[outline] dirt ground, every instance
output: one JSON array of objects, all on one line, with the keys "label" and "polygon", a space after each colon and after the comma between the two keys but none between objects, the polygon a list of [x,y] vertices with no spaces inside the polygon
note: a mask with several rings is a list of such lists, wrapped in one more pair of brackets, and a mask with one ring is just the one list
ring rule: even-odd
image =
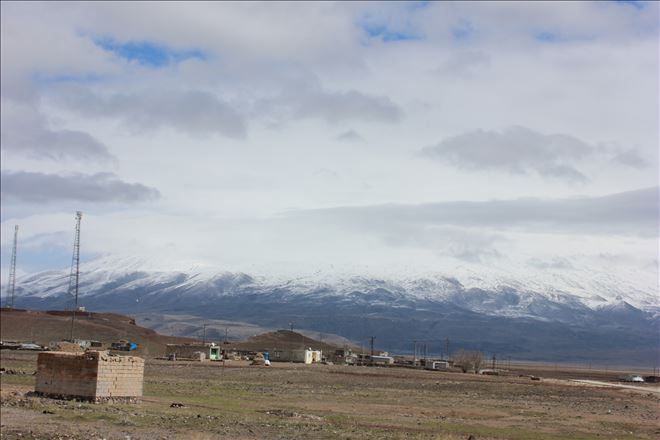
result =
[{"label": "dirt ground", "polygon": [[643,385],[641,389],[605,388],[558,378],[533,381],[514,372],[506,376],[485,376],[406,369],[276,363],[271,367],[248,366],[246,362],[192,363],[148,360],[146,364],[144,398],[140,404],[93,404],[25,396],[33,389],[36,354],[3,350],[0,354],[0,366],[15,373],[1,376],[1,439],[252,439],[469,439],[615,439],[660,439],[660,398],[657,385]]}]

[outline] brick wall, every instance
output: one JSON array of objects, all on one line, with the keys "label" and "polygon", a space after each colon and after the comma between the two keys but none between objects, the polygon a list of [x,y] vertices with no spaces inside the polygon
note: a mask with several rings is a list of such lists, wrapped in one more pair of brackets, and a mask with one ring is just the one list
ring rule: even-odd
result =
[{"label": "brick wall", "polygon": [[109,356],[107,353],[101,352],[99,362],[97,382],[97,397],[138,397],[143,395],[143,381],[144,361],[142,358],[131,356]]},{"label": "brick wall", "polygon": [[131,356],[111,356],[106,352],[69,353],[61,352],[43,352],[38,355],[37,375],[35,391],[42,394],[55,396],[76,397],[87,399],[137,397],[142,396],[143,386],[144,359]]},{"label": "brick wall", "polygon": [[41,352],[38,357],[37,372],[35,392],[54,395],[77,396],[91,398],[96,397],[96,382],[98,367],[98,353]]}]

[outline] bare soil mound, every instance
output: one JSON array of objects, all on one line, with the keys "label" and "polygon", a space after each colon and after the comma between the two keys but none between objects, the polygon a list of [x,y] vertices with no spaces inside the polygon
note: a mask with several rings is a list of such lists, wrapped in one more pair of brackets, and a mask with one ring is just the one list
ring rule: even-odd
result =
[{"label": "bare soil mound", "polygon": [[257,351],[271,351],[275,349],[289,350],[296,349],[311,348],[315,350],[321,350],[325,352],[331,352],[340,347],[313,339],[296,332],[288,330],[279,330],[250,337],[247,341],[229,344],[229,348],[240,350]]},{"label": "bare soil mound", "polygon": [[[76,316],[73,337],[77,339],[97,340],[103,343],[103,348],[107,347],[113,342],[123,339],[138,343],[138,350],[134,354],[144,356],[164,356],[166,343],[190,343],[193,339],[160,335],[153,330],[136,325],[133,318],[126,316],[112,313],[78,312]],[[69,339],[71,332],[71,311],[40,311],[2,308],[0,312],[1,336],[2,340],[10,340],[34,343],[47,346],[51,342]]]}]

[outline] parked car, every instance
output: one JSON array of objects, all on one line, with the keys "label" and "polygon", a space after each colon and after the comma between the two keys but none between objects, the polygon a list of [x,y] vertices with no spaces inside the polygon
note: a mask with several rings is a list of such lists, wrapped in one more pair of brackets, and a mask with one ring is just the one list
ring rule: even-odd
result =
[{"label": "parked car", "polygon": [[638,375],[630,374],[631,375],[624,376],[619,379],[626,382],[632,382],[641,383],[645,382],[644,378]]},{"label": "parked car", "polygon": [[43,350],[43,347],[39,345],[32,343],[21,343],[19,347],[17,348],[20,350],[33,350],[38,351]]}]

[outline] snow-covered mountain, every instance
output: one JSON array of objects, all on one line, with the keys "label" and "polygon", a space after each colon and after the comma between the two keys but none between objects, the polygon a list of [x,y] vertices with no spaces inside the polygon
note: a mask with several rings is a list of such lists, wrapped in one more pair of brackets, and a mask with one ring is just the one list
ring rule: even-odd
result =
[{"label": "snow-covered mountain", "polygon": [[[294,321],[297,327],[338,334],[357,341],[375,334],[386,348],[406,350],[412,340],[440,340],[448,337],[465,348],[474,348],[530,358],[559,357],[574,358],[581,353],[597,351],[609,358],[625,351],[627,355],[647,360],[657,356],[658,302],[657,279],[646,272],[621,273],[621,268],[606,271],[573,264],[570,270],[508,266],[506,271],[496,267],[457,266],[438,272],[403,269],[377,274],[367,268],[336,268],[292,276],[238,272],[196,263],[182,263],[169,266],[146,259],[106,257],[81,265],[79,303],[91,309],[127,312],[152,312],[185,313],[284,328]],[[41,272],[17,279],[17,306],[49,308],[70,306],[69,270]]]},{"label": "snow-covered mountain", "polygon": [[[607,307],[624,302],[642,311],[657,312],[659,304],[657,279],[651,271],[621,274],[587,268],[568,272],[508,266],[506,271],[493,266],[457,266],[440,273],[398,274],[394,271],[376,276],[360,275],[354,270],[320,270],[295,276],[248,274],[197,263],[152,264],[151,260],[135,257],[103,257],[81,265],[80,298],[109,294],[115,290],[158,290],[159,294],[200,294],[233,295],[245,290],[260,291],[286,290],[289,295],[310,295],[347,296],[354,292],[365,292],[382,289],[416,300],[444,301],[461,305],[478,312],[498,315],[546,318],[545,314],[532,306],[540,302],[561,304],[576,308],[585,307],[592,309]],[[18,279],[18,288],[22,296],[45,298],[61,295],[67,291],[70,274],[68,270],[35,273]]]}]

